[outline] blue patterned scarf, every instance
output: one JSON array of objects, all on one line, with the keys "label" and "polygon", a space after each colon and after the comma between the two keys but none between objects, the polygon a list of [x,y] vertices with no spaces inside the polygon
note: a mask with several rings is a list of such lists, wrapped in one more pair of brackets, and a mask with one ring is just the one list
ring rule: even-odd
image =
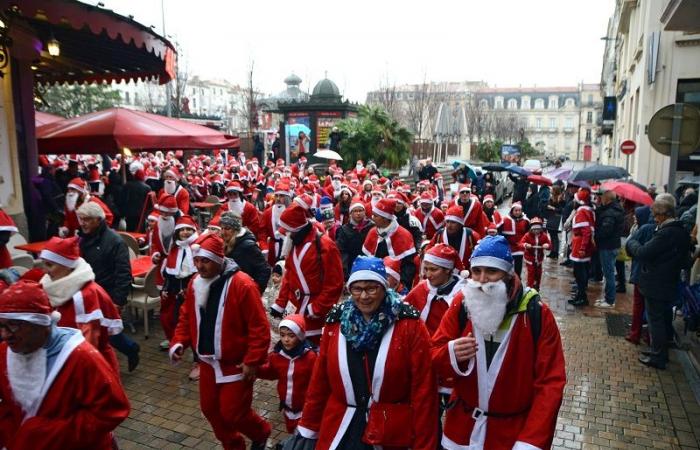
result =
[{"label": "blue patterned scarf", "polygon": [[340,319],[340,329],[350,347],[355,351],[360,352],[371,351],[376,349],[382,337],[386,331],[396,320],[401,302],[395,291],[388,289],[384,300],[375,313],[369,321],[365,321],[364,317],[351,298],[349,298],[344,302]]}]

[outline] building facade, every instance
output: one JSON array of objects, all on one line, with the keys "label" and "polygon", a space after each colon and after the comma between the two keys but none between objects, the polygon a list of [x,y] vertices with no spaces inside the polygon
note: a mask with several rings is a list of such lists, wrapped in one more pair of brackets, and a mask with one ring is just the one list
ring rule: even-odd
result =
[{"label": "building facade", "polygon": [[[676,0],[617,0],[615,11],[609,21],[606,50],[604,54],[601,87],[602,94],[616,99],[616,116],[614,122],[606,125],[603,158],[605,163],[626,167],[634,178],[644,184],[655,183],[660,186],[668,182],[670,158],[659,153],[653,149],[647,136],[647,126],[654,113],[665,106],[677,102],[686,102],[700,105],[700,3],[696,1]],[[677,178],[700,173],[700,151],[688,156],[679,158]],[[636,153],[628,157],[620,152],[620,143],[631,138],[637,145]]]}]

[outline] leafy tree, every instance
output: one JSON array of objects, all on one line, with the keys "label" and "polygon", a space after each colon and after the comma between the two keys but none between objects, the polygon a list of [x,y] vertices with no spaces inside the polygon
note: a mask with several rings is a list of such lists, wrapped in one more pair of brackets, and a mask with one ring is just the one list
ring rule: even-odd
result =
[{"label": "leafy tree", "polygon": [[500,140],[497,139],[492,141],[482,141],[477,144],[476,155],[479,160],[483,162],[496,162],[500,161],[500,155],[501,147],[504,143]]},{"label": "leafy tree", "polygon": [[390,117],[386,111],[380,107],[361,106],[357,118],[344,119],[338,123],[339,129],[343,135],[341,153],[344,159],[342,164],[347,168],[353,167],[358,159],[367,162],[372,159],[378,167],[385,166],[393,168],[399,168],[406,164],[410,157],[410,152],[413,136],[408,130],[400,126],[398,122]]},{"label": "leafy tree", "polygon": [[38,110],[62,116],[68,118],[93,112],[113,107],[120,103],[120,94],[109,85],[105,84],[92,84],[88,85],[57,85],[45,87],[37,86],[36,91],[39,102],[37,106]]}]

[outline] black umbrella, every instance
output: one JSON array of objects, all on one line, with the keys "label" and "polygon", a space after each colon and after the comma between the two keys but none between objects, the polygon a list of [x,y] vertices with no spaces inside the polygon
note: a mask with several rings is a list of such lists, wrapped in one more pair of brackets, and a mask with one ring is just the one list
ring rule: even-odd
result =
[{"label": "black umbrella", "polygon": [[594,181],[623,178],[631,175],[623,168],[615,166],[602,165],[596,164],[582,169],[576,173],[572,179],[574,181]]},{"label": "black umbrella", "polygon": [[482,166],[482,169],[486,171],[498,172],[507,171],[507,164],[497,164],[493,163],[495,164],[487,164]]}]

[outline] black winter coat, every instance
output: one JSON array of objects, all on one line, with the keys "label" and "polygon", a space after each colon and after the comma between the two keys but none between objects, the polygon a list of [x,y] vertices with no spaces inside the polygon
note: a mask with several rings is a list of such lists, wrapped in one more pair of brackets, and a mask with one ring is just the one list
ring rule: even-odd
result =
[{"label": "black winter coat", "polygon": [[689,268],[692,261],[691,256],[692,247],[690,237],[679,220],[673,220],[657,229],[650,240],[644,244],[635,239],[636,235],[627,240],[626,249],[628,254],[640,263],[638,286],[643,296],[654,299],[674,302],[677,296],[681,270]]},{"label": "black winter coat", "polygon": [[151,189],[144,181],[132,180],[127,181],[121,191],[121,196],[118,203],[118,206],[124,217],[140,217],[142,213],[144,204],[147,196]]},{"label": "black winter coat", "polygon": [[349,222],[339,228],[336,232],[336,243],[341,255],[345,280],[347,280],[353,263],[357,256],[362,255],[362,247],[369,230],[375,225],[371,220],[365,220],[362,224],[354,225]]},{"label": "black winter coat", "polygon": [[80,242],[79,243],[81,255],[92,268],[95,275],[95,280],[110,296],[114,303],[121,306],[126,304],[132,280],[128,248],[122,238],[113,230],[106,226],[106,222],[102,221],[99,227],[94,233],[87,235],[79,231]]},{"label": "black winter coat", "polygon": [[595,232],[595,240],[598,249],[607,250],[619,249],[621,246],[621,238],[624,234],[625,222],[625,215],[623,209],[616,200],[606,205],[601,205],[596,208],[595,215],[596,219]]},{"label": "black winter coat", "polygon": [[239,267],[241,271],[249,275],[256,283],[262,296],[266,288],[271,274],[271,269],[267,262],[258,245],[256,237],[250,231],[246,229],[242,236],[237,237],[233,248],[226,256],[234,260]]}]

